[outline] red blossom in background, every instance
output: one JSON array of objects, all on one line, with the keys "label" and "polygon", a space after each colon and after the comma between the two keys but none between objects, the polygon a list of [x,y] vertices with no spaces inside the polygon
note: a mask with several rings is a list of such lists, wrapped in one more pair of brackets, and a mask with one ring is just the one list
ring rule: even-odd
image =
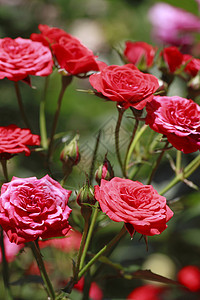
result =
[{"label": "red blossom in background", "polygon": [[178,273],[177,277],[179,282],[190,290],[191,292],[195,292],[200,291],[200,269],[197,267],[192,265],[188,265],[188,266],[183,267]]},{"label": "red blossom in background", "polygon": [[[90,289],[89,294],[90,299],[95,300],[102,300],[103,298],[103,293],[99,286],[94,282],[92,282],[91,285]],[[78,291],[82,292],[84,288],[84,278],[82,277],[77,284],[74,285],[74,289],[78,290]]]},{"label": "red blossom in background", "polygon": [[134,42],[128,41],[125,43],[126,47],[124,51],[124,55],[126,59],[127,59],[129,63],[132,63],[137,66],[141,63],[143,68],[146,69],[152,66],[155,55],[157,48],[151,45],[141,41]]},{"label": "red blossom in background", "polygon": [[8,159],[12,157],[12,155],[18,154],[24,152],[26,156],[29,156],[31,152],[28,146],[33,146],[40,145],[40,136],[30,133],[32,132],[28,129],[22,129],[13,124],[8,126],[0,127],[0,159]]},{"label": "red blossom in background", "polygon": [[0,80],[6,77],[10,80],[15,81],[26,79],[26,77],[30,75],[41,76],[46,76],[52,73],[53,62],[51,52],[48,47],[44,46],[42,43],[19,37],[15,39],[7,38],[0,39]]},{"label": "red blossom in background", "polygon": [[41,25],[40,23],[39,28],[42,34],[32,34],[31,39],[43,42],[44,45],[49,45],[53,52],[55,56],[60,68],[64,70],[73,75],[77,75],[81,73],[85,74],[91,71],[98,71],[106,65],[105,63],[96,60],[97,56],[94,56],[93,52],[86,47],[76,38],[67,33],[63,30],[54,27],[50,27],[47,25]]},{"label": "red blossom in background", "polygon": [[39,241],[40,248],[42,248],[50,246],[58,249],[64,252],[68,253],[75,250],[75,251],[79,250],[80,245],[82,236],[80,232],[76,231],[70,230],[66,237],[60,238],[51,239],[44,241]]},{"label": "red blossom in background", "polygon": [[153,100],[146,106],[147,114],[146,118],[146,122],[153,130],[166,136],[169,142],[177,149],[186,153],[191,153],[196,151],[200,149],[200,106],[191,100],[183,98],[176,96],[171,97],[163,96],[155,96]]},{"label": "red blossom in background", "polygon": [[161,297],[159,297],[162,293],[164,288],[152,285],[146,285],[144,286],[138,287],[136,288],[128,295],[127,300],[161,300]]},{"label": "red blossom in background", "polygon": [[97,201],[99,201],[101,209],[111,219],[116,222],[124,222],[129,233],[132,236],[135,231],[144,235],[152,236],[153,235],[159,234],[167,228],[166,223],[170,220],[173,215],[173,213],[166,204],[166,198],[159,195],[155,189],[150,185],[143,185],[141,182],[115,177],[109,181],[101,180],[101,186],[95,186],[95,197]]},{"label": "red blossom in background", "polygon": [[175,72],[176,70],[180,68],[183,62],[183,54],[179,51],[177,47],[173,46],[169,47],[164,48],[160,55],[164,57],[163,58],[171,73]]},{"label": "red blossom in background", "polygon": [[139,110],[143,109],[147,102],[151,101],[153,97],[153,93],[157,90],[159,86],[158,79],[154,76],[150,74],[145,74],[139,71],[135,66],[131,64],[126,65],[122,66],[113,65],[105,67],[101,72],[91,75],[89,78],[90,83],[97,92],[100,93],[107,98],[107,100],[115,101],[121,106],[125,108],[133,107]]},{"label": "red blossom in background", "polygon": [[[5,255],[7,262],[13,262],[11,261],[15,260],[16,256],[19,252],[24,246],[23,244],[19,245],[10,242],[6,234],[5,233],[4,238]],[[1,247],[0,250],[0,262],[2,262],[2,256]]]},{"label": "red blossom in background", "polygon": [[163,49],[163,50],[160,54],[161,57],[163,57],[164,61],[166,64],[170,72],[173,73],[179,69],[182,68],[184,72],[191,76],[191,77],[195,77],[200,69],[200,59],[195,58],[192,56],[188,54],[182,54],[177,47],[173,46],[169,47],[167,47]]},{"label": "red blossom in background", "polygon": [[24,243],[35,240],[39,237],[44,238],[50,238],[60,236],[65,236],[68,232],[70,228],[68,220],[71,210],[67,205],[68,200],[70,196],[71,191],[65,189],[56,181],[47,175],[39,180],[36,177],[22,178],[13,177],[11,182],[3,184],[1,189],[0,206],[0,224],[9,237],[10,242],[14,242],[18,244]]}]

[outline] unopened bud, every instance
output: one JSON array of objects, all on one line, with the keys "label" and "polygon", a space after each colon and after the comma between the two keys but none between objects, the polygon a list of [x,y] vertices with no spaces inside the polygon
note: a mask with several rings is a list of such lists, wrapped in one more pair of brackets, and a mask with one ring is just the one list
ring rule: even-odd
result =
[{"label": "unopened bud", "polygon": [[87,204],[94,205],[96,201],[95,197],[94,196],[94,187],[90,186],[87,182],[79,191],[76,199],[78,204],[81,206],[85,204]]},{"label": "unopened bud", "polygon": [[78,164],[80,160],[79,148],[78,145],[79,135],[77,134],[71,141],[70,143],[66,145],[62,151],[60,157],[61,162],[62,160],[63,165],[63,169],[64,173],[66,172],[64,171],[73,167],[73,166]]},{"label": "unopened bud", "polygon": [[102,165],[101,164],[97,170],[96,170],[95,174],[95,178],[98,184],[100,185],[101,179],[110,180],[114,177],[114,172],[109,160],[108,161],[106,154]]}]

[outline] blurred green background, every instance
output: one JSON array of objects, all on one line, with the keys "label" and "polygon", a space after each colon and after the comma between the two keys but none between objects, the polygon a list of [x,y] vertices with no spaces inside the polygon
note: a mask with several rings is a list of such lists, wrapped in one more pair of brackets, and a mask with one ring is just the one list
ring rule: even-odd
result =
[{"label": "blurred green background", "polygon": [[[146,0],[48,0],[0,0],[0,38],[9,37],[15,38],[19,36],[29,38],[31,33],[38,32],[38,23],[61,28],[77,37],[103,61],[109,64],[122,64],[119,57],[114,48],[123,48],[126,40],[138,40],[153,44],[151,36],[151,26],[148,20],[148,11],[151,6],[159,1]],[[155,272],[168,276],[175,279],[177,271],[183,266],[189,264],[200,265],[199,257],[200,249],[200,227],[199,223],[200,207],[200,198],[199,191],[195,191],[183,184],[179,184],[168,196],[170,200],[179,199],[170,207],[175,210],[175,215],[170,222],[169,227],[161,236],[154,237],[149,239],[149,251],[146,252],[144,241],[139,241],[139,235],[131,242],[130,237],[126,237],[121,246],[113,252],[112,259],[127,267],[133,265],[141,267],[144,263],[151,259],[151,255],[156,253],[165,255],[169,261],[159,265],[159,259],[154,257]],[[79,131],[80,137],[80,150],[85,163],[76,167],[66,183],[66,188],[76,190],[82,186],[90,166],[90,160],[99,130],[104,131],[98,154],[96,167],[102,162],[106,152],[113,166],[116,176],[121,176],[114,152],[114,129],[117,116],[116,105],[78,90],[91,88],[87,79],[74,78],[72,83],[66,92],[63,100],[57,132],[64,132],[66,142]],[[132,289],[143,284],[142,280],[126,281],[121,278],[115,278],[115,273],[108,268],[100,273],[95,280],[103,290],[104,299],[125,299]],[[4,79],[0,81],[0,126],[4,126],[14,123],[20,127],[24,126],[19,113],[13,82]],[[43,93],[45,79],[33,77],[32,81],[33,89],[21,81],[20,88],[26,112],[35,132],[39,134],[39,106]],[[10,179],[13,175],[20,177],[36,176],[43,177],[47,172],[43,163],[43,157],[34,152],[30,158],[20,155],[9,161],[8,166]],[[48,88],[46,106],[47,129],[49,134],[51,129],[51,123],[55,110],[61,82],[60,76],[56,71],[51,75]],[[23,284],[13,288],[18,295],[18,299],[30,299],[34,294],[34,299],[45,299],[42,289],[37,284],[29,283],[27,286]],[[71,256],[63,258],[63,255],[54,250],[44,249],[44,257],[54,264],[61,259],[66,260],[67,269],[56,270],[55,276],[68,278],[71,274]],[[102,245],[111,238],[118,228],[113,224],[102,222],[102,227],[94,239],[92,251],[96,251]],[[59,156],[65,142],[58,138],[52,165],[52,172],[55,179],[60,180],[63,175]],[[173,173],[169,166],[168,161],[164,161],[161,168],[154,181],[154,185],[160,189],[172,178]],[[198,15],[197,3],[193,0],[169,0],[164,2],[169,3]],[[11,264],[12,274],[11,279],[15,281],[24,276],[23,255]],[[122,128],[124,141],[121,141],[121,145],[126,144],[132,127],[132,120],[126,117],[131,113],[127,113]],[[169,299],[197,299],[195,294],[182,295],[180,291],[174,290]],[[193,175],[192,179],[199,187],[199,171]],[[1,282],[0,299],[4,299],[3,285]],[[142,181],[146,174],[142,173],[138,179]],[[72,298],[77,300],[79,296],[75,294]],[[3,176],[0,169],[0,178],[3,182]],[[169,274],[164,273],[169,265]],[[193,155],[187,157],[186,161],[192,159]],[[24,258],[25,266],[29,258]],[[56,281],[53,274],[51,274],[52,280]],[[184,92],[180,88],[180,93]],[[175,155],[172,150],[171,155]]]}]

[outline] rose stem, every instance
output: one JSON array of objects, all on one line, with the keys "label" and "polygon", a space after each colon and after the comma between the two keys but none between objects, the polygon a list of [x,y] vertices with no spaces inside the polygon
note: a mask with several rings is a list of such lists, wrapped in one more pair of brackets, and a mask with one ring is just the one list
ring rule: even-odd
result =
[{"label": "rose stem", "polygon": [[2,255],[2,257],[3,279],[6,292],[6,299],[10,300],[14,299],[13,298],[10,287],[9,280],[9,275],[8,264],[5,253],[4,235],[4,233],[2,228],[0,225],[0,243]]},{"label": "rose stem", "polygon": [[47,160],[48,162],[51,157],[53,148],[54,135],[56,131],[57,124],[59,116],[61,105],[64,94],[67,87],[71,82],[73,77],[71,76],[62,76],[62,84],[60,93],[58,99],[56,111],[54,117],[52,128],[51,132],[49,145],[47,157]]},{"label": "rose stem", "polygon": [[182,157],[181,153],[182,155],[181,151],[177,150],[176,157],[176,174],[179,174],[181,171],[181,155]]},{"label": "rose stem", "polygon": [[168,141],[167,141],[164,146],[154,165],[153,169],[150,175],[147,183],[148,185],[151,184],[151,183],[156,172],[158,168],[164,154],[169,143]]},{"label": "rose stem", "polygon": [[119,163],[123,174],[125,177],[124,170],[120,154],[119,147],[119,133],[122,119],[124,111],[126,110],[124,109],[118,105],[117,104],[118,114],[118,119],[116,124],[115,133],[115,144],[116,152],[118,160]]},{"label": "rose stem", "polygon": [[94,167],[96,158],[96,156],[98,149],[100,138],[101,134],[101,130],[100,130],[97,137],[96,142],[95,148],[93,154],[92,161],[89,174],[89,183],[91,183],[93,176]]},{"label": "rose stem", "polygon": [[[0,227],[0,241],[2,254],[2,258],[3,274],[4,285],[7,293],[7,296],[9,300],[13,299],[10,287],[9,280],[9,271],[8,264],[5,253],[4,236],[3,230],[1,226]],[[5,182],[8,182],[9,180],[8,175],[7,164],[7,160],[5,159],[0,159],[1,163],[5,180]]]},{"label": "rose stem", "polygon": [[145,123],[139,130],[135,136],[135,137],[132,142],[129,148],[129,150],[127,154],[125,167],[126,169],[127,170],[131,156],[134,149],[138,141],[148,126]]},{"label": "rose stem", "polygon": [[80,271],[78,275],[78,280],[80,280],[80,279],[89,269],[98,259],[101,256],[111,249],[113,245],[121,239],[121,238],[127,231],[125,227],[126,226],[123,226],[119,233],[106,245],[86,264]]},{"label": "rose stem", "polygon": [[[136,117],[135,122],[132,134],[127,150],[124,163],[124,173],[126,176],[125,175],[126,179],[128,177],[127,174],[127,159],[130,147],[132,146],[130,145],[134,142],[133,141],[138,127],[139,121]],[[134,111],[132,111],[134,115],[135,117]]]},{"label": "rose stem", "polygon": [[176,175],[172,181],[158,194],[162,195],[164,194],[169,190],[180,181],[189,177],[200,165],[200,155],[199,155],[191,161],[183,170],[183,171]]},{"label": "rose stem", "polygon": [[83,232],[80,246],[78,254],[77,259],[76,267],[74,277],[74,281],[77,282],[77,278],[80,268],[80,263],[84,247],[88,231],[89,225],[90,215],[92,214],[87,215],[83,216],[84,217],[85,225],[84,223],[84,228]]},{"label": "rose stem", "polygon": [[91,222],[88,233],[87,238],[86,240],[84,249],[81,257],[80,268],[81,270],[83,267],[84,263],[88,248],[89,248],[89,246],[92,236],[95,224],[97,218],[98,212],[99,203],[97,201],[94,207],[94,211]]},{"label": "rose stem", "polygon": [[5,180],[5,182],[8,182],[9,180],[8,175],[7,164],[7,160],[5,159],[0,159],[2,167],[3,173]]},{"label": "rose stem", "polygon": [[22,100],[19,87],[18,82],[14,82],[16,94],[18,102],[19,107],[21,114],[21,115],[26,126],[28,128],[29,128],[32,132],[31,127],[25,113],[25,110],[24,109]]},{"label": "rose stem", "polygon": [[48,148],[47,132],[46,127],[45,110],[45,104],[47,91],[49,80],[49,76],[46,76],[45,79],[44,92],[40,102],[40,129],[41,141],[41,145],[43,148],[43,149],[47,150]]},{"label": "rose stem", "polygon": [[38,265],[41,275],[42,278],[44,282],[44,286],[49,298],[47,299],[55,300],[55,293],[49,278],[46,271],[42,257],[39,247],[38,243],[35,241],[31,242],[29,242],[30,247]]}]

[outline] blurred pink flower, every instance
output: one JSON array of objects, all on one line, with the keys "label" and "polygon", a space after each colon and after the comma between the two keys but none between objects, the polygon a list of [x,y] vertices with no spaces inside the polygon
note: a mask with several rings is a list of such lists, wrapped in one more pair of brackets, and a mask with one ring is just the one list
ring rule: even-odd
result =
[{"label": "blurred pink flower", "polygon": [[[169,5],[170,4],[160,2],[156,4],[150,9],[149,14],[149,19],[153,26],[153,37],[158,43],[176,45],[176,46],[181,45],[181,46],[185,45],[191,45],[193,42],[193,37],[192,33],[196,32],[200,32],[200,19],[196,16],[191,13],[179,8]],[[197,1],[200,3],[200,0]]]},{"label": "blurred pink flower", "polygon": [[199,10],[200,12],[200,0],[196,0],[196,1],[198,5]]},{"label": "blurred pink flower", "polygon": [[[9,262],[13,261],[16,257],[16,256],[21,249],[22,249],[24,245],[22,244],[18,245],[15,243],[11,243],[8,238],[6,234],[4,236],[4,241],[5,253],[7,261]],[[2,256],[1,247],[0,250],[0,262],[2,262]]]},{"label": "blurred pink flower", "polygon": [[43,248],[49,246],[56,248],[64,252],[68,252],[66,253],[79,249],[82,236],[80,232],[76,231],[70,230],[67,236],[62,238],[48,239],[50,240],[43,241],[39,241],[39,244],[41,248]]}]

